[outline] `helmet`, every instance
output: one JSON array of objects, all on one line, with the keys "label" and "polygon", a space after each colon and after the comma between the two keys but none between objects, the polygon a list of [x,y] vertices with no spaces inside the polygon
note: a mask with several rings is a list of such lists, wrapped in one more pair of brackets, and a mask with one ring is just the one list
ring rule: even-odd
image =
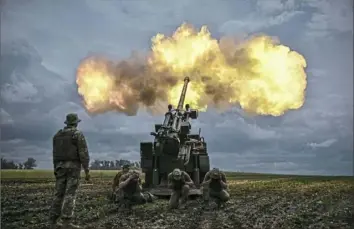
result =
[{"label": "helmet", "polygon": [[172,175],[173,179],[178,180],[180,180],[182,176],[182,173],[180,169],[177,168],[173,170]]},{"label": "helmet", "polygon": [[124,169],[129,169],[131,167],[127,164],[125,164],[121,167]]},{"label": "helmet", "polygon": [[210,173],[210,177],[213,179],[217,179],[220,178],[220,173],[219,169],[215,168],[213,168]]},{"label": "helmet", "polygon": [[79,123],[81,120],[79,119],[77,114],[75,113],[70,113],[66,115],[66,119],[64,123],[68,125],[71,125]]}]

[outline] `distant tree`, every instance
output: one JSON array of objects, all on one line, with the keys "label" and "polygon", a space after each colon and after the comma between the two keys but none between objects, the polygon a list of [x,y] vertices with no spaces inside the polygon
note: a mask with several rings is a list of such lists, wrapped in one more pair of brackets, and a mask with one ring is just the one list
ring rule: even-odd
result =
[{"label": "distant tree", "polygon": [[1,157],[1,169],[18,169],[18,166],[14,161],[5,159],[6,158]]},{"label": "distant tree", "polygon": [[90,169],[93,170],[117,170],[121,169],[123,165],[127,164],[136,168],[140,168],[140,162],[134,162],[127,160],[122,159],[113,161],[105,160],[94,160],[90,165]]},{"label": "distant tree", "polygon": [[115,165],[114,161],[110,161],[110,169],[113,170],[115,169]]},{"label": "distant tree", "polygon": [[18,164],[18,169],[21,169],[21,171],[24,167],[25,166],[21,163]]},{"label": "distant tree", "polygon": [[94,160],[91,164],[90,168],[94,170],[99,170],[101,166],[101,161],[99,160]]},{"label": "distant tree", "polygon": [[109,169],[110,161],[106,160],[104,162],[104,168],[105,170]]},{"label": "distant tree", "polygon": [[36,160],[33,158],[28,158],[27,161],[26,161],[23,163],[24,169],[29,169],[29,170],[34,168],[37,167]]}]

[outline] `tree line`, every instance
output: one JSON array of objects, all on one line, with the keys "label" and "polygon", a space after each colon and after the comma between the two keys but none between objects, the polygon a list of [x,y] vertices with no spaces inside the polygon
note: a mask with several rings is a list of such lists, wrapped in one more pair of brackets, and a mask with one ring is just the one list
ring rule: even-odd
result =
[{"label": "tree line", "polygon": [[[136,162],[122,159],[113,161],[105,160],[94,160],[90,165],[90,169],[93,170],[118,170],[122,169],[123,165],[129,165],[134,168],[140,168],[140,162]],[[22,170],[23,169],[28,170],[33,169],[37,167],[36,160],[33,158],[28,158],[25,162],[21,163],[16,163],[12,160],[4,159],[6,158],[1,157],[1,169],[18,169]]]},{"label": "tree line", "polygon": [[15,163],[14,161],[6,159],[2,157],[1,158],[1,169],[21,169],[30,170],[35,168],[36,166],[37,168],[36,160],[33,158],[28,158],[25,162],[21,163]]},{"label": "tree line", "polygon": [[136,168],[140,168],[140,162],[136,162],[122,159],[113,161],[105,160],[94,160],[90,165],[90,169],[93,170],[118,170],[122,168],[124,164],[125,165],[127,164],[130,165],[132,167]]}]

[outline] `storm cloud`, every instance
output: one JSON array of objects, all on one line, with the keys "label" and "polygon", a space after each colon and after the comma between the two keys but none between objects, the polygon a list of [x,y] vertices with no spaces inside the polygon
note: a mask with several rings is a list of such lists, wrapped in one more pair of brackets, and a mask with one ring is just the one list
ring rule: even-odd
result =
[{"label": "storm cloud", "polygon": [[154,124],[162,122],[162,117],[152,116],[141,110],[134,118],[112,112],[93,116],[86,113],[78,94],[75,82],[75,71],[81,60],[90,54],[103,54],[112,58],[126,58],[135,50],[149,50],[150,40],[156,33],[170,34],[184,21],[198,27],[206,24],[215,38],[236,34],[240,36],[261,33],[278,37],[281,43],[302,54],[306,58],[308,81],[305,104],[301,109],[289,112],[280,117],[249,116],[237,107],[222,113],[211,110],[200,114],[199,120],[193,122],[195,133],[200,127],[207,142],[212,165],[225,169],[238,171],[303,174],[353,175],[353,21],[352,0],[337,0],[335,5],[332,0],[290,1],[273,0],[245,1],[155,1],[151,2],[137,1],[89,1],[79,0],[49,1],[33,0],[29,1],[5,1],[1,9],[1,124],[1,155],[7,158],[22,161],[31,156],[36,158],[40,168],[51,168],[51,137],[63,124],[67,112],[76,112],[82,120],[80,128],[87,137],[92,159],[98,158],[139,160],[139,141],[153,141],[149,134]]}]

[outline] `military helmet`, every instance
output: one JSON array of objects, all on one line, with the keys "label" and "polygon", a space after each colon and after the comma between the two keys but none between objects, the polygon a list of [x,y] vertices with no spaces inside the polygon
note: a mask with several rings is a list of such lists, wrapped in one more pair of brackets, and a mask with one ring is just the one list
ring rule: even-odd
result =
[{"label": "military helmet", "polygon": [[173,179],[178,180],[180,180],[181,179],[182,173],[180,169],[177,168],[173,170],[172,175]]},{"label": "military helmet", "polygon": [[213,179],[218,179],[220,176],[220,172],[218,168],[213,168],[210,173],[210,177]]},{"label": "military helmet", "polygon": [[76,124],[80,122],[81,120],[79,119],[77,114],[75,113],[70,113],[66,115],[66,119],[64,123],[68,125]]},{"label": "military helmet", "polygon": [[130,167],[130,165],[126,164],[125,164],[121,167],[124,169],[129,169]]}]

